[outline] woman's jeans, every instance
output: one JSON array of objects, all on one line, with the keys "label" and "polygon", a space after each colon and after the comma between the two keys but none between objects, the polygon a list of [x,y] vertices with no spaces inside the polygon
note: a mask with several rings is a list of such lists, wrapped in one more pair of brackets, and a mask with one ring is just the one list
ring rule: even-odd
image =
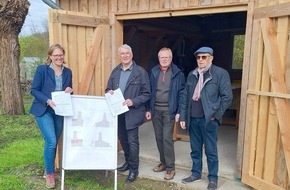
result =
[{"label": "woman's jeans", "polygon": [[43,115],[39,117],[35,117],[36,121],[41,132],[45,142],[44,149],[44,164],[45,166],[46,174],[53,174],[55,170],[55,161],[57,144],[62,132],[63,128],[63,116],[59,116],[57,115],[52,111],[46,111]]},{"label": "woman's jeans", "polygon": [[200,177],[202,173],[202,165],[203,147],[205,150],[205,154],[207,158],[208,172],[208,179],[211,181],[216,181],[217,183],[218,177],[218,166],[219,162],[218,157],[217,143],[218,139],[218,132],[219,122],[216,120],[211,120],[209,124],[205,126],[205,118],[192,118],[191,116],[190,122],[189,133],[190,137],[191,153],[192,163],[193,161],[192,169],[191,171],[193,176]]}]

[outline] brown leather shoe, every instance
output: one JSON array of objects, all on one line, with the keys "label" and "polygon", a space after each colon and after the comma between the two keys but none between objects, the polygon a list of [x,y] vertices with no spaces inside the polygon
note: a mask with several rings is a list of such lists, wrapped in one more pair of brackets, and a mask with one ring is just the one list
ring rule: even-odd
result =
[{"label": "brown leather shoe", "polygon": [[164,177],[165,180],[172,180],[174,178],[175,174],[175,170],[171,170],[167,171]]},{"label": "brown leather shoe", "polygon": [[166,166],[164,164],[160,163],[159,165],[153,168],[153,171],[156,172],[161,172],[165,170],[166,168]]}]

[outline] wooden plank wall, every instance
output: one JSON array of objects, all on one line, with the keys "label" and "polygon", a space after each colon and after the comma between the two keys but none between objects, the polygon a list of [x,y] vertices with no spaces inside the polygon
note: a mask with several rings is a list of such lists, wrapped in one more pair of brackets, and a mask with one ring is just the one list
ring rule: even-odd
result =
[{"label": "wooden plank wall", "polygon": [[114,1],[104,0],[56,0],[57,4],[59,4],[62,9],[67,10],[78,12],[89,14],[89,15],[99,17],[108,17],[110,16],[111,4]]},{"label": "wooden plank wall", "polygon": [[[108,11],[105,9],[98,8],[96,1],[89,2],[87,1],[75,1],[71,2],[67,1],[62,1],[60,6],[64,9],[68,9],[72,11],[66,11],[68,16],[64,19],[55,13],[49,20],[54,20],[49,27],[51,34],[50,43],[59,43],[63,45],[66,51],[66,57],[67,65],[73,72],[73,86],[75,94],[103,95],[111,68],[110,33],[110,29],[108,15]],[[102,28],[105,30],[102,40],[101,48],[99,48],[97,59],[93,74],[90,81],[86,81],[89,83],[89,90],[84,92],[80,87],[82,81],[81,81],[83,73],[88,74],[85,71],[86,67],[89,63],[90,50],[91,50],[94,37],[94,32],[96,27],[105,24],[108,26]],[[91,10],[95,14],[89,14]],[[101,17],[97,14],[106,15]],[[99,12],[92,10],[100,10]],[[83,16],[83,19],[79,18]],[[65,21],[65,23],[61,22]]]},{"label": "wooden plank wall", "polygon": [[[206,8],[213,6],[232,5],[246,3],[248,0],[204,0],[200,1],[196,0],[119,0],[55,0],[63,9],[75,12],[79,14],[88,14],[94,17],[109,18],[110,30],[105,37],[107,41],[104,45],[108,51],[105,56],[99,56],[97,61],[107,65],[105,67],[97,67],[93,76],[88,94],[101,95],[103,89],[104,89],[111,70],[119,61],[117,54],[117,49],[123,42],[123,30],[122,21],[117,21],[115,14],[138,13],[153,11],[157,12],[167,10],[184,10],[202,6]],[[83,58],[88,56],[88,50],[92,44],[91,43],[94,30],[93,28],[79,27],[72,25],[62,25],[55,23],[55,27],[62,28],[54,31],[54,38],[61,38],[64,44],[62,44],[67,50],[67,59],[68,65],[73,71],[73,82],[75,90],[79,89],[79,83],[81,78],[81,74],[84,69],[86,60]],[[102,72],[105,68],[107,72]],[[56,42],[56,39],[51,40]],[[55,34],[61,32],[61,34]],[[84,44],[84,39],[86,39]]]},{"label": "wooden plank wall", "polygon": [[[247,95],[246,126],[245,130],[243,166],[243,172],[242,181],[258,189],[289,189],[289,175],[287,170],[287,166],[285,158],[285,151],[289,152],[289,145],[284,143],[284,146],[281,140],[281,133],[283,122],[278,122],[278,115],[284,113],[279,113],[278,107],[276,101],[277,97],[290,100],[289,91],[289,73],[290,61],[289,57],[290,45],[289,35],[290,27],[290,16],[283,16],[283,7],[289,7],[290,3],[284,4],[286,1],[269,1],[258,4],[254,13],[253,30],[250,64],[249,77]],[[280,73],[285,80],[286,85],[288,89],[288,94],[280,94],[275,92],[277,84],[277,77],[273,78],[275,73],[273,70],[278,65],[272,65],[279,55],[280,52],[281,67],[282,71]],[[278,53],[272,52],[272,57],[269,49],[265,49],[265,36],[261,35],[267,30],[274,35],[278,42],[277,48]],[[275,24],[275,31],[260,24],[266,17],[271,17]],[[282,106],[289,109],[290,106],[290,101]],[[276,11],[272,10],[281,10],[279,15],[273,15]],[[272,7],[268,9],[261,9],[265,7]]]},{"label": "wooden plank wall", "polygon": [[[283,94],[281,98],[287,98],[289,105],[290,81],[290,41],[289,39],[290,27],[289,15],[286,16],[290,9],[281,5],[278,11],[270,11],[266,9],[259,12],[254,12],[253,28],[251,34],[252,40],[249,46],[250,51],[244,55],[249,55],[248,73],[242,75],[247,84],[242,86],[247,89],[246,95],[242,103],[244,111],[240,112],[244,114],[239,124],[245,125],[243,167],[242,181],[258,189],[290,189],[289,176],[286,165],[283,145],[281,139],[280,128],[277,115],[276,105],[274,99],[281,95],[272,92],[271,75],[268,68],[268,62],[263,41],[260,23],[261,21],[257,16],[263,17],[268,16],[277,17],[275,20],[281,58],[284,69],[282,73],[285,77],[288,94]],[[90,89],[90,94],[100,95],[100,90],[96,90],[98,85],[104,86],[111,69],[115,66],[118,61],[116,54],[116,48],[122,43],[123,35],[122,21],[116,21],[116,15],[124,15],[132,13],[145,14],[140,17],[151,17],[156,17],[156,14],[163,16],[162,12],[170,10],[181,11],[185,11],[181,14],[194,14],[193,11],[199,10],[198,14],[204,14],[213,11],[222,6],[233,6],[239,4],[248,4],[249,0],[56,0],[63,9],[89,14],[93,16],[100,16],[109,18],[110,28],[110,34],[105,37],[109,43],[103,44],[102,48],[110,50],[108,54],[103,53],[98,59],[105,67],[98,67],[95,71],[93,82],[94,87]],[[73,26],[68,26],[61,29],[61,34],[57,34],[58,30],[51,31],[56,36],[60,36],[69,43],[63,45],[71,52],[79,52],[79,54],[73,54],[67,55],[69,57],[68,64],[74,71],[82,71],[84,68],[82,57],[87,55],[93,31],[80,29]],[[289,0],[272,0],[266,1],[262,0],[258,1],[249,1],[255,3],[257,9],[289,2]],[[88,39],[88,43],[83,46],[77,46],[82,42],[75,39],[76,34],[80,34]],[[78,73],[74,73],[74,83],[78,83],[80,77]],[[73,60],[78,60],[75,65],[71,65]],[[186,10],[191,10],[191,12],[186,12]],[[220,12],[225,11],[222,8]]]},{"label": "wooden plank wall", "polygon": [[[110,28],[108,23],[108,19],[92,16],[85,13],[70,11],[63,11],[49,10],[49,24],[50,44],[58,43],[62,45],[66,51],[65,58],[67,64],[65,65],[71,69],[73,73],[73,84],[74,94],[93,95],[103,95],[104,93],[108,77],[111,69],[110,64],[110,55],[111,53],[109,44],[110,40]],[[59,168],[61,160],[60,154],[61,150],[62,139],[60,139],[56,159],[56,168]]]},{"label": "wooden plank wall", "polygon": [[247,0],[138,0],[127,0],[119,1],[115,0],[117,4],[117,8],[118,12],[116,13],[126,13],[137,12],[156,11],[160,10],[165,11],[163,10],[180,9],[189,9],[194,7],[207,6],[211,6],[226,5],[240,3],[246,3],[249,1]]},{"label": "wooden plank wall", "polygon": [[[55,0],[64,10],[68,10],[81,13],[88,14],[94,17],[101,18],[107,18],[109,21],[108,25],[109,29],[106,33],[103,40],[101,51],[100,54],[103,56],[98,56],[98,62],[104,63],[102,66],[98,64],[96,68],[91,82],[92,82],[89,92],[89,94],[96,95],[103,95],[107,80],[108,80],[111,69],[115,66],[118,59],[115,57],[116,48],[122,43],[120,39],[116,39],[112,33],[112,31],[115,31],[116,25],[118,28],[118,23],[115,23],[115,20],[113,16],[113,12],[116,12],[116,6],[113,5],[113,1],[103,0]],[[87,42],[84,46],[77,49],[86,49],[90,48],[91,44],[92,36],[94,31],[93,28],[84,30],[80,29],[76,29],[74,26],[69,26],[69,32],[64,26],[63,30],[71,36],[76,33],[86,36]],[[77,47],[79,43],[80,44],[84,44],[81,37],[78,42],[73,39],[76,39],[72,37],[68,40],[72,42],[71,46]],[[83,57],[87,56],[87,52],[80,51],[81,55],[78,57]],[[78,79],[74,79],[74,83],[79,82],[79,76],[77,72],[75,75]],[[83,64],[78,64],[79,70],[82,70],[84,66]],[[123,37],[123,32],[118,35]]]}]

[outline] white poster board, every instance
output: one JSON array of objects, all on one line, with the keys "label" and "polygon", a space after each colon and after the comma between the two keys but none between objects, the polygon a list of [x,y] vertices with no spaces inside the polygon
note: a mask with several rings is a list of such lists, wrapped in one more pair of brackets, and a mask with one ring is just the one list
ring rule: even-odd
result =
[{"label": "white poster board", "polygon": [[110,111],[104,97],[98,96],[88,96],[72,95],[73,116],[64,117],[63,142],[62,168],[65,170],[116,170],[117,166],[117,147],[118,143],[117,130],[117,116],[113,116]]}]

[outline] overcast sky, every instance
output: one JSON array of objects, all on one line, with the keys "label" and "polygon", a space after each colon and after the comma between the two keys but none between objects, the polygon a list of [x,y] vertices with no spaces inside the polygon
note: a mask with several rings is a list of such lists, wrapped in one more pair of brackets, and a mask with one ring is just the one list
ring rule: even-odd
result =
[{"label": "overcast sky", "polygon": [[[20,36],[28,35],[32,35],[31,34],[34,29],[38,32],[41,32],[45,30],[45,23],[47,23],[48,17],[48,9],[51,8],[47,5],[41,0],[29,0],[30,4],[29,11],[24,24],[21,30]],[[54,0],[52,1],[56,2]]]}]

